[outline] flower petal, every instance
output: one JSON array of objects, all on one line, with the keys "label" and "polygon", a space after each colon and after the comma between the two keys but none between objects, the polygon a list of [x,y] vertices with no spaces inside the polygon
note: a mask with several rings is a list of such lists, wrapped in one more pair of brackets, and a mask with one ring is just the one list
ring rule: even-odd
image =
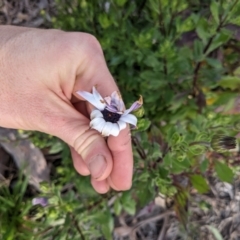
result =
[{"label": "flower petal", "polygon": [[124,104],[121,96],[119,92],[115,91],[111,94],[111,106],[113,106],[118,109],[118,112],[122,112],[124,109]]},{"label": "flower petal", "polygon": [[100,110],[103,110],[105,108],[106,104],[97,98],[97,95],[94,95],[88,92],[82,91],[77,91],[76,93],[86,100],[90,103],[95,107]]},{"label": "flower petal", "polygon": [[105,105],[105,104],[104,100],[100,94],[93,85],[93,91],[92,89],[93,95],[94,97],[97,102],[99,101],[101,103]]},{"label": "flower petal", "polygon": [[123,115],[120,117],[120,121],[123,121],[130,124],[134,126],[136,126],[137,122],[137,119],[134,115],[130,114],[126,114],[128,115]]},{"label": "flower petal", "polygon": [[107,110],[114,113],[118,113],[119,112],[118,109],[110,105],[111,106],[107,105],[106,108]]},{"label": "flower petal", "polygon": [[102,130],[102,135],[105,136],[109,136],[111,133],[113,127],[113,123],[109,122],[106,122],[106,123]]},{"label": "flower petal", "polygon": [[142,96],[141,95],[139,100],[134,102],[131,106],[130,108],[123,112],[125,113],[123,115],[129,114],[130,112],[136,110],[142,106],[143,102]]},{"label": "flower petal", "polygon": [[119,135],[120,129],[118,124],[117,123],[113,123],[113,127],[112,127],[110,135],[117,136]]},{"label": "flower petal", "polygon": [[40,206],[44,207],[48,205],[48,199],[45,197],[35,197],[37,198],[33,198],[32,201],[32,205],[42,205]]},{"label": "flower petal", "polygon": [[125,106],[123,101],[121,100],[119,103],[119,108],[118,106],[119,112],[124,112]]},{"label": "flower petal", "polygon": [[91,120],[95,119],[93,118],[98,118],[103,117],[103,114],[101,113],[102,112],[97,109],[96,109],[92,111],[90,117]]},{"label": "flower petal", "polygon": [[120,94],[116,91],[115,91],[111,94],[111,98],[113,102],[117,103],[118,102],[120,98]]},{"label": "flower petal", "polygon": [[127,125],[126,122],[119,120],[117,123],[119,127],[120,131],[126,128]]},{"label": "flower petal", "polygon": [[108,105],[111,105],[111,97],[109,96],[105,97],[104,99]]},{"label": "flower petal", "polygon": [[104,129],[104,127],[106,123],[106,122],[103,118],[99,117],[101,118],[95,118],[90,122],[90,126],[91,128],[96,130],[100,132],[101,134],[103,127]]}]

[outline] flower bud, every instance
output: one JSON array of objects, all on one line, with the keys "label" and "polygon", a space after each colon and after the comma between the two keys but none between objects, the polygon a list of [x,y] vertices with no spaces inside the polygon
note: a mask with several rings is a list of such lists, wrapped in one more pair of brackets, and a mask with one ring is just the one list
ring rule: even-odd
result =
[{"label": "flower bud", "polygon": [[239,150],[239,145],[237,139],[234,137],[223,135],[214,135],[212,138],[211,142],[211,146],[213,150],[220,153],[229,152],[238,152]]},{"label": "flower bud", "polygon": [[142,107],[140,107],[140,108],[132,112],[132,114],[136,116],[138,118],[144,117],[143,116],[145,112],[144,108]]}]

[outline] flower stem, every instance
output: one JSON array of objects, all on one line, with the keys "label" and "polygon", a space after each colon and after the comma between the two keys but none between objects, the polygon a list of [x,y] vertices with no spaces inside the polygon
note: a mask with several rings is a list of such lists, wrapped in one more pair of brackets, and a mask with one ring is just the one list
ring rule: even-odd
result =
[{"label": "flower stem", "polygon": [[208,142],[204,141],[197,141],[189,143],[189,146],[198,145],[202,145],[210,148],[211,146],[212,145]]}]

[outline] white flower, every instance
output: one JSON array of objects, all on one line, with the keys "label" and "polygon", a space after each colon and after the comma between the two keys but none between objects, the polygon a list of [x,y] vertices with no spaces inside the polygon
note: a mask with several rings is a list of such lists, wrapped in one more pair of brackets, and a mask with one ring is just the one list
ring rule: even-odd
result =
[{"label": "white flower", "polygon": [[108,135],[118,136],[121,130],[125,129],[128,123],[135,127],[136,127],[137,123],[137,118],[132,114],[130,112],[139,108],[142,106],[142,96],[138,101],[134,102],[130,108],[124,111],[124,104],[122,100],[121,96],[118,92],[114,91],[110,96],[103,98],[98,92],[95,87],[93,87],[92,94],[88,92],[83,91],[79,91],[76,93],[93,105],[96,108],[91,112],[90,119],[91,117],[90,127],[100,132],[104,136],[110,136]]}]

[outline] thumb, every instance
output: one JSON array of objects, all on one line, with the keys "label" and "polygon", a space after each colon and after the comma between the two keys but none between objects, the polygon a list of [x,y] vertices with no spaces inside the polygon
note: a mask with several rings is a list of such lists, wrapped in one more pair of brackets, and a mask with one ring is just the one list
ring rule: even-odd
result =
[{"label": "thumb", "polygon": [[104,138],[96,131],[89,128],[89,119],[77,111],[71,104],[64,101],[54,101],[55,106],[51,108],[51,112],[45,115],[45,129],[43,131],[51,134],[58,137],[64,141],[73,148],[80,156],[80,158],[75,156],[75,161],[84,161],[90,172],[92,177],[98,181],[106,179],[110,175],[113,166],[112,157],[106,142]]}]

